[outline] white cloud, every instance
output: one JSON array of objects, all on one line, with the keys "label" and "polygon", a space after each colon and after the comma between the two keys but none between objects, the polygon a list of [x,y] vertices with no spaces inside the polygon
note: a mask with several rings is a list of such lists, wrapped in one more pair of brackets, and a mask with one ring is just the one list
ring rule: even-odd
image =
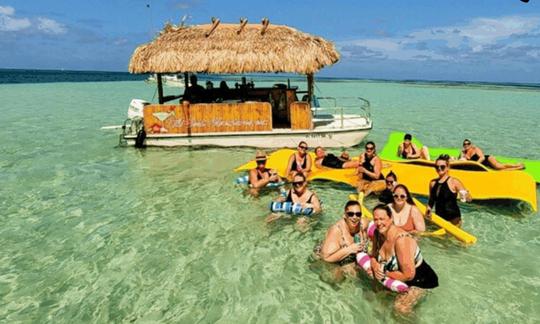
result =
[{"label": "white cloud", "polygon": [[[371,39],[360,39],[337,44],[344,49],[358,46],[381,52],[386,58],[401,60],[419,60],[432,59],[455,60],[473,54],[478,54],[484,51],[493,51],[493,45],[500,45],[499,51],[503,51],[517,41],[511,37],[531,35],[540,32],[540,17],[534,16],[509,16],[497,18],[475,18],[464,24],[428,28],[411,32],[402,36]],[[536,56],[537,52],[531,52],[531,56]],[[350,57],[355,53],[344,53]]]},{"label": "white cloud", "polygon": [[20,19],[12,17],[15,13],[15,9],[13,7],[5,6],[0,6],[0,31],[18,31],[27,28],[31,26],[31,21],[27,18],[22,18]]},{"label": "white cloud", "polygon": [[37,28],[42,31],[46,33],[55,34],[62,34],[66,32],[66,29],[64,25],[59,23],[54,20],[47,18],[39,17],[38,20],[37,18],[38,22]]}]

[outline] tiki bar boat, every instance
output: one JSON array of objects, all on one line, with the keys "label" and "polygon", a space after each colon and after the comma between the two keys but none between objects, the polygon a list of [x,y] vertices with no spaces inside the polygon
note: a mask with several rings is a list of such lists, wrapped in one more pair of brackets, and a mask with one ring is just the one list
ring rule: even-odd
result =
[{"label": "tiki bar boat", "polygon": [[[359,97],[335,98],[314,96],[314,74],[324,66],[336,63],[339,59],[339,54],[332,43],[320,37],[310,35],[286,26],[269,24],[268,19],[263,19],[261,24],[248,24],[246,19],[241,19],[239,24],[221,24],[219,19],[212,19],[212,24],[187,26],[176,26],[168,24],[152,42],[139,46],[133,53],[129,66],[130,73],[156,73],[157,81],[158,104],[134,99],[130,105],[120,140],[129,145],[170,146],[192,146],[196,145],[268,147],[295,147],[300,140],[308,140],[311,146],[346,147],[357,145],[368,133],[372,127],[369,102]],[[194,86],[192,78],[197,74],[227,74],[244,75],[248,73],[294,73],[306,76],[307,84],[306,90],[302,91],[288,82],[257,88],[253,83],[243,82],[234,87],[206,88]],[[162,75],[181,74],[187,86],[182,95],[164,96]]]}]

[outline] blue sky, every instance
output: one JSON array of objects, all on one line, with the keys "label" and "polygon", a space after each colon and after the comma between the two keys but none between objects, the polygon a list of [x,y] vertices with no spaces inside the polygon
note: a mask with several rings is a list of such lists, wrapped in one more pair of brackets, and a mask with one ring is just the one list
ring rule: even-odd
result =
[{"label": "blue sky", "polygon": [[259,23],[261,18],[268,17],[271,23],[289,25],[306,32],[324,37],[334,42],[341,54],[341,62],[320,72],[323,76],[383,79],[408,79],[519,82],[540,83],[540,0],[530,0],[529,4],[516,0],[509,0],[397,1],[382,0],[374,1],[359,0],[343,1],[276,1],[145,0],[91,0],[83,1],[69,0],[0,0],[0,68],[24,68],[126,71],[129,59],[136,46],[149,41],[167,20],[177,24],[183,15],[189,15],[188,24],[208,23],[213,15],[223,22],[238,22],[240,17],[247,17],[251,23]]}]

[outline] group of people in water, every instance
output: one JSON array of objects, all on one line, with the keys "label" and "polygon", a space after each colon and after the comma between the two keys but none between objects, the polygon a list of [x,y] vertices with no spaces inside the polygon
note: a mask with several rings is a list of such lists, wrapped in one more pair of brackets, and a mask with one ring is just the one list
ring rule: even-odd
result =
[{"label": "group of people in water", "polygon": [[[321,202],[315,193],[308,189],[307,180],[312,172],[312,167],[342,169],[348,168],[355,169],[358,176],[358,189],[360,200],[371,193],[378,193],[379,204],[372,210],[375,229],[373,237],[368,236],[369,221],[363,215],[361,203],[357,200],[350,200],[345,204],[343,216],[328,229],[324,241],[318,246],[316,254],[319,259],[325,262],[339,265],[336,270],[340,275],[357,272],[357,253],[364,252],[369,254],[371,267],[367,274],[371,278],[381,281],[386,278],[402,281],[410,288],[404,293],[398,294],[395,300],[395,309],[401,313],[409,313],[427,290],[438,286],[438,277],[422,256],[416,237],[426,230],[425,218],[429,220],[433,211],[446,220],[457,226],[461,226],[461,213],[457,202],[458,198],[463,202],[470,202],[473,198],[460,180],[449,175],[451,156],[441,154],[434,162],[434,167],[437,177],[429,182],[429,198],[426,212],[422,213],[415,203],[406,185],[399,182],[397,175],[392,172],[383,175],[383,161],[377,156],[375,143],[370,141],[365,144],[365,151],[361,153],[357,160],[352,160],[347,152],[335,155],[318,146],[314,150],[314,162],[308,151],[308,144],[302,140],[298,145],[296,150],[288,159],[285,175],[292,184],[292,188],[283,192],[278,201],[300,204],[302,208],[311,208],[315,214],[322,211]],[[249,180],[252,190],[257,191],[271,183],[277,183],[283,181],[276,171],[266,168],[267,154],[258,150],[256,157],[257,167],[249,171]],[[493,168],[514,170],[523,166],[500,164],[493,156],[485,156],[479,148],[473,146],[470,140],[466,139],[459,159],[477,161]],[[412,135],[406,134],[403,142],[399,145],[397,154],[403,158],[429,160],[429,151],[427,147],[418,148],[412,142]]]}]

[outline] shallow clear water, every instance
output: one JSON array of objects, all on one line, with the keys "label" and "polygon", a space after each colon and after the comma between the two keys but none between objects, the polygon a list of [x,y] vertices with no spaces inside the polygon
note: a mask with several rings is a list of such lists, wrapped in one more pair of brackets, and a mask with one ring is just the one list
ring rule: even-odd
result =
[{"label": "shallow clear water", "polygon": [[[424,323],[443,322],[536,322],[540,316],[540,264],[539,215],[520,203],[503,202],[462,205],[466,230],[478,236],[478,244],[467,248],[452,240],[421,239],[423,255],[439,275],[440,285],[417,308],[412,318],[396,318],[391,311],[393,295],[373,288],[362,277],[334,284],[321,280],[326,272],[309,259],[313,248],[324,236],[327,228],[338,219],[351,187],[316,181],[312,186],[324,202],[325,213],[314,221],[307,232],[300,231],[293,220],[281,220],[266,226],[267,206],[272,195],[254,199],[245,196],[240,188],[233,186],[233,168],[251,158],[253,149],[136,149],[117,147],[118,134],[98,130],[102,126],[122,123],[131,97],[151,99],[155,89],[140,82],[25,84],[0,85],[2,124],[0,131],[0,215],[0,321],[81,322],[131,321],[144,322],[317,322],[411,321]],[[318,83],[323,96],[361,96],[371,100],[375,125],[368,138],[382,146],[390,130],[409,130],[430,146],[459,146],[464,137],[470,138],[489,153],[540,159],[538,128],[540,92],[519,88],[453,87],[357,81]]]}]

